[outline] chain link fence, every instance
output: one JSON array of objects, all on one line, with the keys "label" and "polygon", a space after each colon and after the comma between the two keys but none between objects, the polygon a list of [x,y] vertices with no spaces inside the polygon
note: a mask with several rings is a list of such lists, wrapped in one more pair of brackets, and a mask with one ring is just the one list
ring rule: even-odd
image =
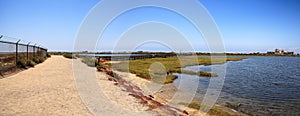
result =
[{"label": "chain link fence", "polygon": [[[23,42],[19,40],[15,40],[17,39],[15,38],[4,36],[0,36],[0,73],[7,71],[13,68],[17,67],[18,62],[23,61],[31,61],[37,58],[46,58],[47,54],[47,49],[36,45],[36,44],[33,45],[29,42],[26,44]],[[8,39],[10,40],[5,40],[5,38]]]}]

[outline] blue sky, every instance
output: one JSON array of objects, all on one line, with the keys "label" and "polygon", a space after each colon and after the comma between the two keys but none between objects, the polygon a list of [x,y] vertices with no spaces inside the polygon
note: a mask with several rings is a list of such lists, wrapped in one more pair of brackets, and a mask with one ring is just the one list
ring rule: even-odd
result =
[{"label": "blue sky", "polygon": [[[225,46],[227,52],[265,52],[277,48],[292,50],[300,48],[300,1],[296,0],[199,0],[214,19],[222,35]],[[0,0],[0,12],[1,16],[0,21],[0,34],[32,42],[38,43],[46,47],[51,51],[72,51],[73,44],[80,25],[89,12],[100,0]],[[201,36],[185,18],[173,12],[157,8],[146,7],[129,11],[119,16],[106,30],[103,35],[103,41],[108,44],[97,46],[98,50],[110,50],[119,36],[127,29],[138,22],[153,21],[159,21],[167,23],[177,28],[190,42],[197,51],[209,51],[205,46],[205,42]],[[147,45],[142,50],[152,50],[157,51],[157,47],[151,48],[152,45]],[[300,50],[295,51],[299,52]]]}]

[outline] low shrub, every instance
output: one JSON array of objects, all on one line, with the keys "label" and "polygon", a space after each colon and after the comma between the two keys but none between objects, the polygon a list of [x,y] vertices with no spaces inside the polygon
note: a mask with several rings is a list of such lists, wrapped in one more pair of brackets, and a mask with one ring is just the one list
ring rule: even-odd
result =
[{"label": "low shrub", "polygon": [[35,66],[35,62],[31,60],[26,62],[26,66],[33,67]]},{"label": "low shrub", "polygon": [[23,60],[18,60],[17,62],[17,66],[20,68],[26,68],[26,60],[25,60],[21,59]]},{"label": "low shrub", "polygon": [[76,59],[75,55],[71,53],[66,53],[62,55],[66,58],[72,59]]},{"label": "low shrub", "polygon": [[39,63],[40,62],[38,58],[33,58],[33,60],[35,63]]},{"label": "low shrub", "polygon": [[36,57],[33,59],[33,63],[34,62],[37,64],[44,62],[45,59],[44,58]]},{"label": "low shrub", "polygon": [[42,57],[40,58],[39,59],[40,63],[43,63],[45,60],[46,59]]},{"label": "low shrub", "polygon": [[98,60],[94,60],[96,59],[92,57],[83,57],[82,60],[82,62],[86,64],[91,67],[95,67],[99,65],[100,64],[96,61]]},{"label": "low shrub", "polygon": [[97,65],[96,67],[98,71],[100,71],[105,68],[104,67],[103,65]]},{"label": "low shrub", "polygon": [[47,53],[46,56],[47,57],[51,57],[51,55]]}]

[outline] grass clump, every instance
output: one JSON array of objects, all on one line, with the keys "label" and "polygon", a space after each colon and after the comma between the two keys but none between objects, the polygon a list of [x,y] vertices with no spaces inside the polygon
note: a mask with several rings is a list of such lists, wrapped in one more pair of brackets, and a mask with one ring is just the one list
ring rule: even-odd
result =
[{"label": "grass clump", "polygon": [[192,75],[196,75],[204,77],[215,77],[219,76],[215,73],[201,71],[197,72],[186,70],[180,70],[182,71],[178,73],[180,73]]},{"label": "grass clump", "polygon": [[105,67],[104,66],[99,64],[99,65],[96,66],[97,70],[100,71],[104,69]]},{"label": "grass clump", "polygon": [[178,76],[176,75],[167,75],[165,80],[164,84],[173,83],[174,80],[178,78]]},{"label": "grass clump", "polygon": [[210,77],[216,77],[219,76],[215,73],[213,73],[200,71],[198,73],[199,76]]},{"label": "grass clump", "polygon": [[81,61],[91,67],[96,67],[98,64],[99,66],[99,64],[95,58],[91,57],[83,57]]},{"label": "grass clump", "polygon": [[52,56],[48,53],[47,52],[46,57],[50,58]]},{"label": "grass clump", "polygon": [[76,59],[75,55],[71,53],[65,53],[62,55],[66,58],[72,59]]},{"label": "grass clump", "polygon": [[28,61],[27,61],[26,65],[30,67],[34,67],[36,63],[34,61],[30,60]]},{"label": "grass clump", "polygon": [[226,102],[225,106],[229,108],[231,108],[235,110],[238,110],[240,108],[241,104],[237,104]]},{"label": "grass clump", "polygon": [[91,67],[96,67],[98,71],[100,71],[104,69],[105,69],[104,65],[100,64],[94,57],[82,57],[81,61],[87,65]]},{"label": "grass clump", "polygon": [[40,57],[35,57],[34,59],[33,57],[33,62],[35,62],[37,64],[44,62],[45,59]]},{"label": "grass clump", "polygon": [[[221,109],[214,107],[213,107],[207,112],[209,115],[220,116],[232,116],[230,113],[226,112]],[[186,105],[190,108],[192,108],[198,110],[202,107],[208,107],[206,106],[201,105],[201,103],[199,102],[190,102],[192,103],[187,104],[189,103],[181,103],[179,104]]]},{"label": "grass clump", "polygon": [[17,63],[17,67],[21,68],[34,67],[36,63],[35,62],[31,60],[27,61],[23,59],[19,60]]},{"label": "grass clump", "polygon": [[26,65],[26,60],[25,60],[21,59],[23,60],[18,60],[17,63],[17,67],[22,68],[26,68],[27,64]]}]

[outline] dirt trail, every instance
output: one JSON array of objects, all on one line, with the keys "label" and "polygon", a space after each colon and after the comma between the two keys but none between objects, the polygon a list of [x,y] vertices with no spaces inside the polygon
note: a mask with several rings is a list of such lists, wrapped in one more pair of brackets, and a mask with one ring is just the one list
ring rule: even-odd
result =
[{"label": "dirt trail", "polygon": [[80,98],[76,89],[73,77],[72,66],[72,60],[64,58],[61,56],[53,56],[42,63],[37,65],[33,68],[23,71],[15,75],[1,79],[0,80],[0,115],[92,115],[83,103]]}]

